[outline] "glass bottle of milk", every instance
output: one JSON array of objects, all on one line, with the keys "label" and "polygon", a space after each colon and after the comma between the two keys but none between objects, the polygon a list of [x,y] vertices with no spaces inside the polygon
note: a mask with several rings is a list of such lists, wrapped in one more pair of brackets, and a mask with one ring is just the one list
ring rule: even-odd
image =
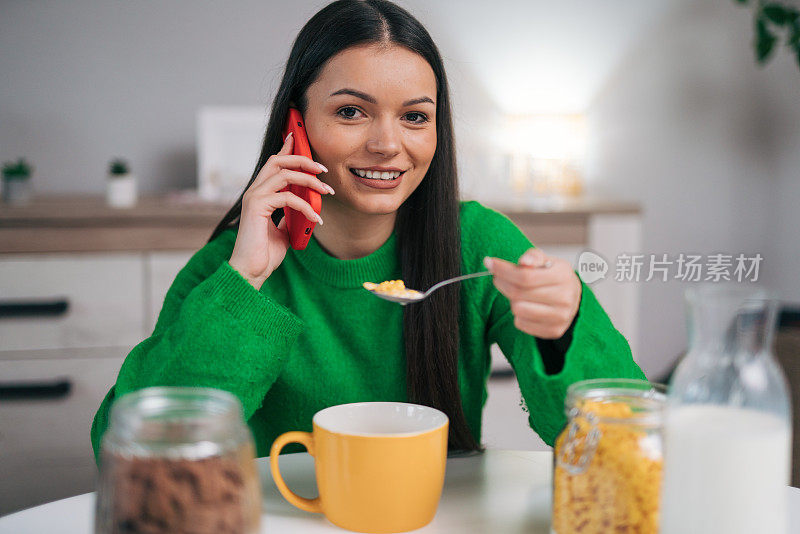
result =
[{"label": "glass bottle of milk", "polygon": [[771,351],[775,323],[776,301],[767,299],[764,291],[716,285],[687,290],[690,350],[677,368],[669,386],[664,432],[664,470],[661,510],[661,534],[705,533],[750,534],[759,532],[784,534],[787,528],[787,486],[790,478],[791,410],[786,379]]}]

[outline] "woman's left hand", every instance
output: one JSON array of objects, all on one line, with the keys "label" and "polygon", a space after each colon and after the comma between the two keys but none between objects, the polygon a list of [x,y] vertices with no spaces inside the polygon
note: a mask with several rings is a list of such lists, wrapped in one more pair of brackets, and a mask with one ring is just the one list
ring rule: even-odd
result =
[{"label": "woman's left hand", "polygon": [[486,257],[484,262],[488,270],[492,272],[494,284],[500,292],[510,300],[515,325],[519,330],[543,339],[557,339],[563,336],[576,316],[580,303],[582,291],[582,285],[569,262],[559,258],[549,257],[537,248],[531,248],[522,255],[516,264],[497,258]]}]

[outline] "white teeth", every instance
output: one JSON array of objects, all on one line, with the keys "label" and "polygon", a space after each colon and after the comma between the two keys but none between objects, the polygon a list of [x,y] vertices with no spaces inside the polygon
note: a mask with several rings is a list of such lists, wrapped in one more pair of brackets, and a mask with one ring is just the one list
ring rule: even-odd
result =
[{"label": "white teeth", "polygon": [[397,171],[392,171],[384,172],[367,170],[353,169],[356,174],[362,177],[370,179],[393,180],[400,176],[401,172]]}]

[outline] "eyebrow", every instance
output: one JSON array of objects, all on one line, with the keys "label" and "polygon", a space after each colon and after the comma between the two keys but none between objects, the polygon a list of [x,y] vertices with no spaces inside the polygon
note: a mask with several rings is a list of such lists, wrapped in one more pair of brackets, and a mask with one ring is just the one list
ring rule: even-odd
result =
[{"label": "eyebrow", "polygon": [[[361,99],[373,104],[377,104],[377,100],[373,97],[365,93],[349,88],[344,88],[330,94],[331,97],[336,95],[347,94]],[[409,100],[403,103],[403,107],[426,102],[428,102],[435,105],[435,102],[430,98],[426,96],[419,97]]]}]

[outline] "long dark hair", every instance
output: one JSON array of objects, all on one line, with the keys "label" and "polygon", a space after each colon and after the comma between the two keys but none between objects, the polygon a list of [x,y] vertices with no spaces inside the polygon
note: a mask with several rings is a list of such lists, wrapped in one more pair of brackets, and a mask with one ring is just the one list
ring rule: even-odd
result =
[{"label": "long dark hair", "polygon": [[[302,114],[307,107],[306,92],[331,57],[352,46],[372,43],[400,45],[418,54],[432,67],[437,81],[437,147],[428,171],[418,187],[399,209],[395,229],[397,235],[402,275],[409,288],[426,288],[441,280],[460,274],[461,256],[457,172],[449,93],[444,67],[436,45],[420,22],[404,9],[386,0],[338,0],[326,6],[311,18],[300,31],[292,47],[281,83],[273,103],[259,158],[246,191],[271,154],[277,153],[282,145],[282,125],[291,102],[296,103]],[[463,410],[458,380],[460,285],[452,284],[434,293],[427,300],[404,308],[404,340],[407,365],[407,393],[411,402],[435,407],[446,413],[450,421],[449,448],[457,450],[481,450],[480,446],[468,427]],[[209,241],[228,228],[238,225],[243,194],[218,224]],[[283,213],[276,212],[272,219],[277,223]]]}]

